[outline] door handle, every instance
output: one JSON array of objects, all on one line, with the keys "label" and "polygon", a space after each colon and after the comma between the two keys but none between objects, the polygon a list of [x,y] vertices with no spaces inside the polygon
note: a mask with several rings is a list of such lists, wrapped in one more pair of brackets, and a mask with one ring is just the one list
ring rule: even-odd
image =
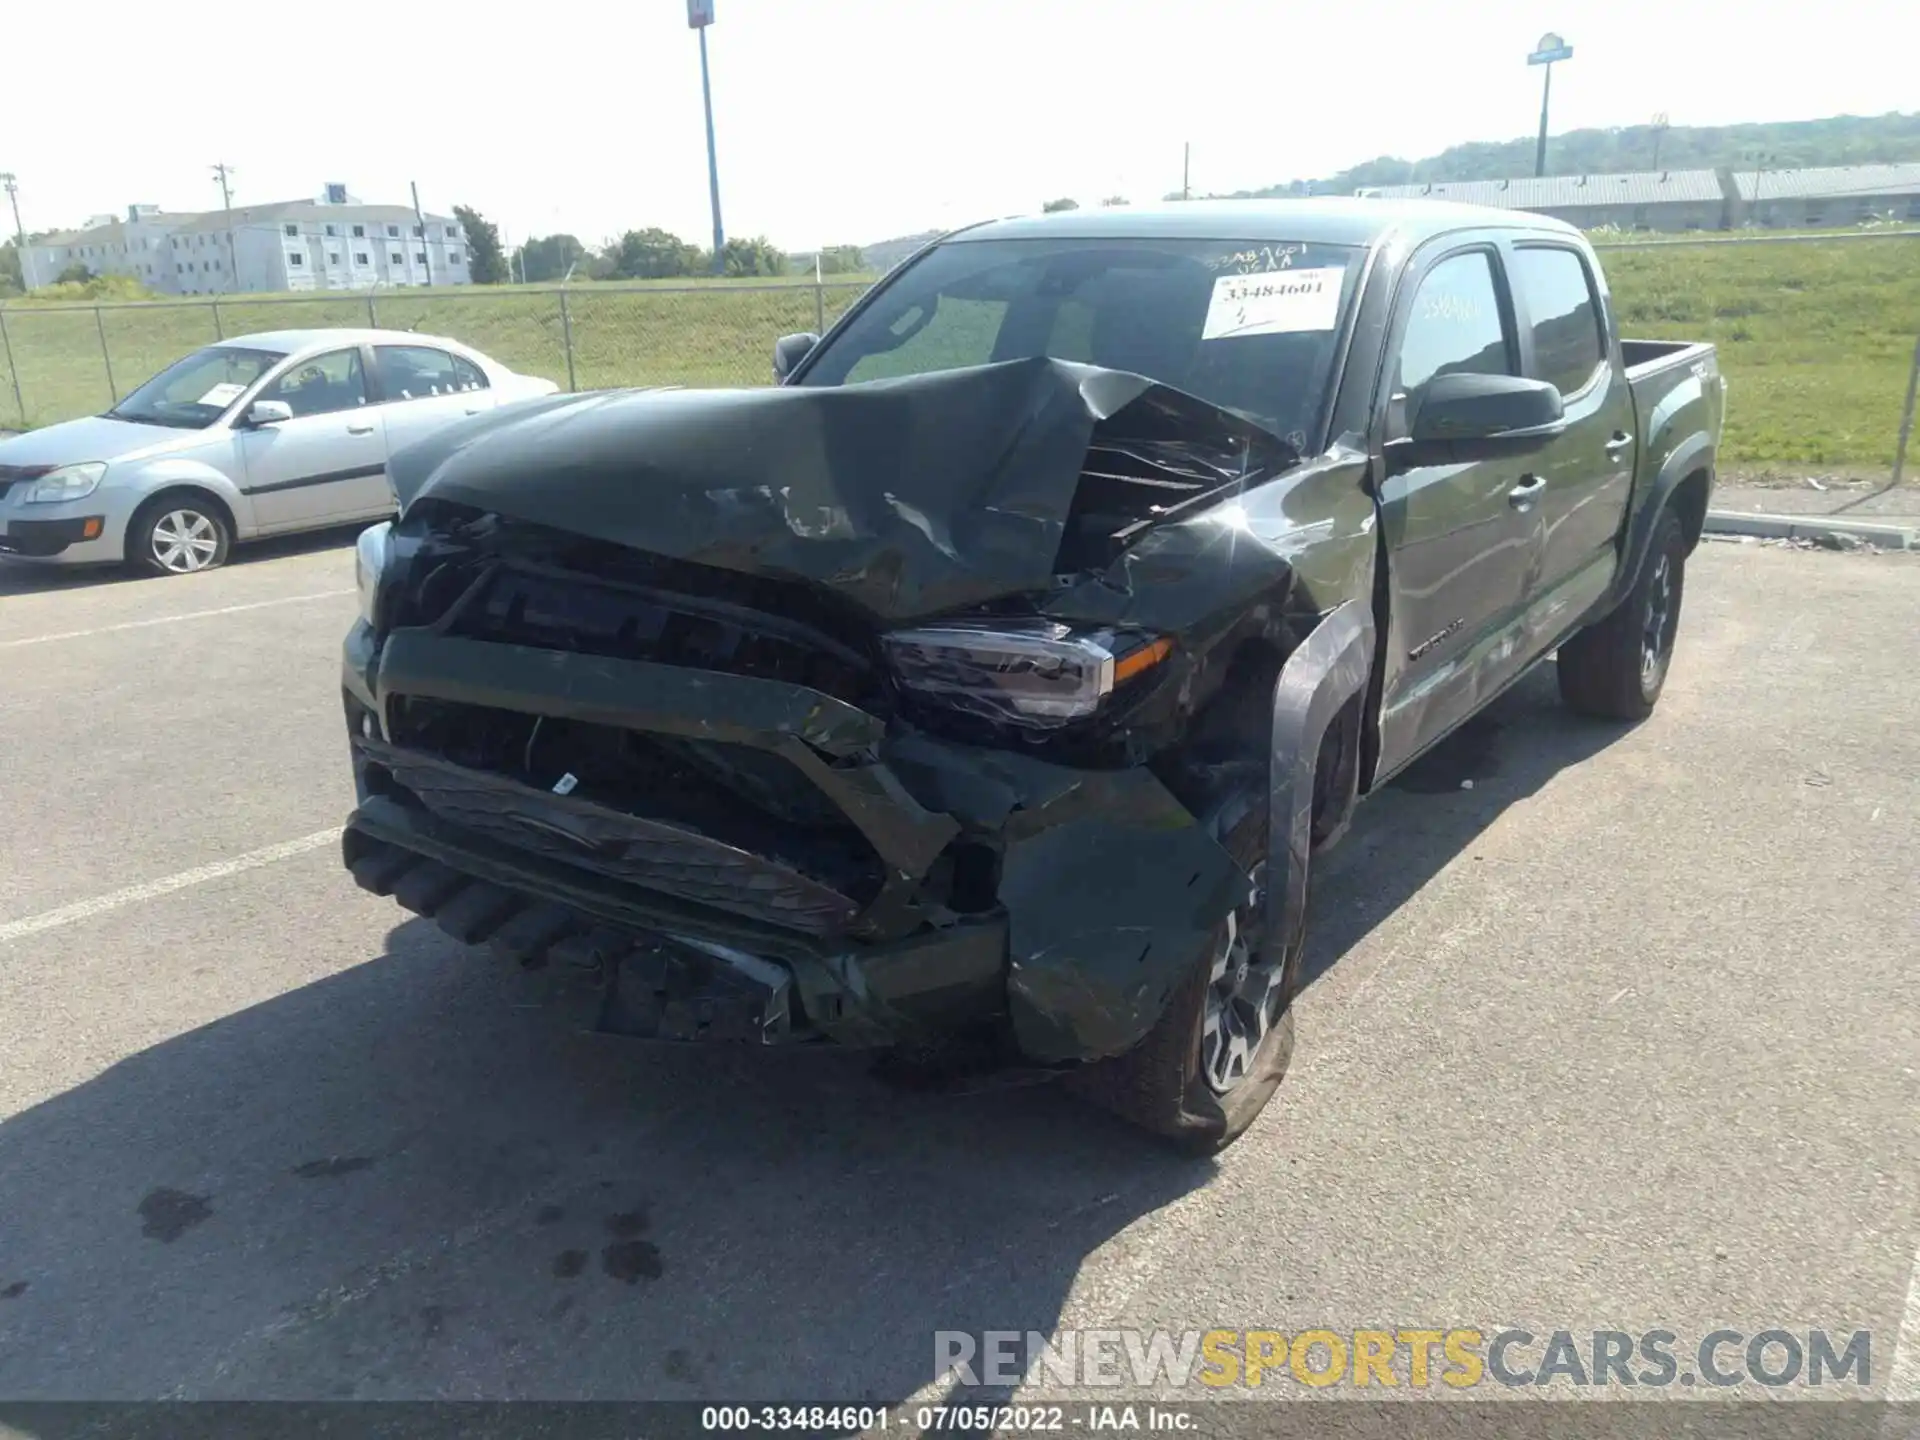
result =
[{"label": "door handle", "polygon": [[350,424],[347,428],[347,433],[354,435],[361,435],[373,433],[374,428],[373,424]]},{"label": "door handle", "polygon": [[1507,497],[1510,505],[1519,510],[1525,511],[1544,493],[1547,483],[1543,477],[1530,475],[1523,478],[1521,483],[1510,490]]},{"label": "door handle", "polygon": [[1606,443],[1604,447],[1609,456],[1616,455],[1630,446],[1634,443],[1634,436],[1623,432],[1616,432]]}]

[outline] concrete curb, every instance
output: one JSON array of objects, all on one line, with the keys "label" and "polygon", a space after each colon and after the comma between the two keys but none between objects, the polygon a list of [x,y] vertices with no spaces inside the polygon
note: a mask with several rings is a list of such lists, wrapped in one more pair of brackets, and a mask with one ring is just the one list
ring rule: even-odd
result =
[{"label": "concrete curb", "polygon": [[1832,543],[1840,536],[1884,549],[1910,550],[1920,548],[1920,530],[1907,526],[1839,519],[1823,516],[1756,514],[1709,510],[1704,529],[1707,534],[1745,536],[1769,539],[1796,539]]}]

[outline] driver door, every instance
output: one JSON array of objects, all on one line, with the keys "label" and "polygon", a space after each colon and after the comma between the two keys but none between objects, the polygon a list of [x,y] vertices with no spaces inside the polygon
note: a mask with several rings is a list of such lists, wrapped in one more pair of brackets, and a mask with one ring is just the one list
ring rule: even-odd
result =
[{"label": "driver door", "polygon": [[239,437],[245,476],[243,484],[261,533],[316,527],[361,515],[379,507],[368,498],[386,491],[386,445],[381,415],[370,403],[362,348],[354,345],[295,362],[263,387],[253,400],[281,401],[293,411],[292,420],[242,431]]},{"label": "driver door", "polygon": [[1520,355],[1504,257],[1492,240],[1451,246],[1423,266],[1416,260],[1399,304],[1389,344],[1378,498],[1387,557],[1389,598],[1381,713],[1380,779],[1397,771],[1479,708],[1535,657],[1521,643],[1520,624],[1536,588],[1544,535],[1538,502],[1537,457],[1522,455],[1458,463],[1414,465],[1400,458],[1427,381],[1446,373],[1520,375]]}]

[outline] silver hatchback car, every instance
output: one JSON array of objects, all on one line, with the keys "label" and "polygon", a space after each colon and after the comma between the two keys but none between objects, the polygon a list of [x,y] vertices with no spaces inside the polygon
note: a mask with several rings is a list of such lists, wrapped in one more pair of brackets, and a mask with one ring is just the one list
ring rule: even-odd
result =
[{"label": "silver hatchback car", "polygon": [[219,566],[238,541],[382,518],[396,508],[386,470],[388,455],[446,426],[512,401],[557,392],[555,382],[520,374],[453,340],[398,331],[324,329],[262,333],[224,341],[183,358],[105,412],[0,440],[0,554],[62,565],[126,562],[162,575],[189,574]]}]

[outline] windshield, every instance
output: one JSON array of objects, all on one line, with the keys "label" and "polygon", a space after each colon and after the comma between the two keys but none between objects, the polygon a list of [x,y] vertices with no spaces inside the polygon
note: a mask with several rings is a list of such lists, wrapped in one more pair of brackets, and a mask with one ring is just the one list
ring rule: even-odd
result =
[{"label": "windshield", "polygon": [[1305,452],[1328,397],[1338,331],[1358,275],[1360,252],[1352,247],[1278,242],[1134,238],[955,241],[935,248],[885,287],[814,359],[795,384],[827,386],[1042,356],[1139,373],[1249,418]]},{"label": "windshield", "polygon": [[220,417],[251,385],[285,357],[280,353],[217,345],[188,356],[137,388],[106,414],[112,418],[179,428],[204,429]]}]

